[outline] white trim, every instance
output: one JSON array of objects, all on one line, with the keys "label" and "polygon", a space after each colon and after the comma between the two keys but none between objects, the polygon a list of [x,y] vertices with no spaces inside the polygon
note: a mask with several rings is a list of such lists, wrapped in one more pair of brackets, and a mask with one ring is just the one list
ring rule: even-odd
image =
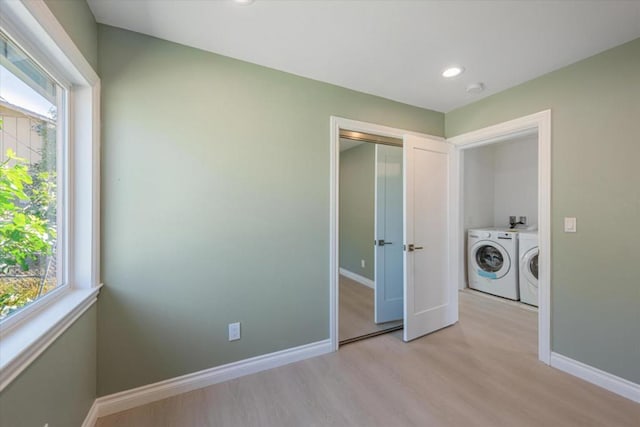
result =
[{"label": "white trim", "polygon": [[321,341],[247,359],[181,376],[98,398],[95,403],[97,416],[102,417],[180,394],[248,375],[328,353],[332,351],[330,339]]},{"label": "white trim", "polygon": [[87,249],[91,251],[91,269],[89,286],[100,286],[101,274],[101,212],[101,208],[100,204],[101,196],[101,126],[101,82],[99,79],[91,85],[91,126],[84,130],[90,134],[87,136],[91,142],[91,151],[88,155],[92,162],[90,173],[92,182],[90,204],[85,207],[85,211],[91,215],[92,226],[89,245],[87,245]]},{"label": "white trim", "polygon": [[2,1],[2,16],[0,20],[0,24],[12,33],[13,37],[19,37],[18,42],[32,54],[35,52],[38,56],[37,60],[41,66],[51,72],[64,84],[87,84],[92,87],[100,78],[66,32],[43,0],[21,0],[19,1]]},{"label": "white trim", "polygon": [[375,289],[375,286],[374,281],[356,273],[350,271],[343,268],[339,268],[339,274],[344,276],[361,284],[373,289]]},{"label": "white trim", "polygon": [[551,164],[551,110],[540,112],[447,139],[456,146],[452,171],[453,195],[454,199],[453,224],[457,224],[452,235],[453,242],[452,247],[453,283],[457,288],[464,279],[464,227],[461,212],[463,206],[462,195],[462,162],[465,149],[479,146],[537,131],[538,139],[538,210],[539,245],[541,260],[539,274],[538,345],[538,357],[543,362],[549,365],[551,349],[550,341],[551,275]]},{"label": "white trim", "polygon": [[509,139],[518,138],[533,134],[543,120],[548,117],[550,118],[551,110],[545,110],[540,112],[518,118],[512,120],[465,133],[447,139],[447,141],[457,146],[467,146],[467,148],[474,146],[479,146]]},{"label": "white trim", "polygon": [[70,146],[70,188],[73,198],[70,202],[70,232],[68,237],[69,247],[69,282],[76,287],[89,288],[98,284],[99,280],[99,240],[100,234],[99,214],[100,184],[99,155],[100,151],[99,100],[100,81],[98,81],[92,86],[74,86],[71,92],[74,99],[73,119],[69,121],[70,129],[73,133],[74,142]]},{"label": "white trim", "polygon": [[355,131],[402,139],[407,135],[412,135],[445,141],[444,138],[401,129],[365,122],[348,119],[335,116],[330,116],[330,210],[329,214],[330,222],[330,239],[329,243],[330,269],[330,337],[332,350],[337,351],[339,344],[339,316],[338,312],[339,300],[338,284],[339,280],[339,202],[339,158],[340,154],[339,145],[339,135],[340,129]]},{"label": "white trim", "polygon": [[94,400],[94,401],[91,407],[86,416],[84,421],[81,426],[82,427],[94,427],[97,422],[99,416],[98,415],[98,409],[97,400]]},{"label": "white trim", "polygon": [[[351,130],[357,132],[370,133],[393,138],[402,139],[406,135],[411,135],[421,137],[426,137],[442,141],[445,141],[445,138],[407,130],[366,122],[343,118],[335,116],[331,116],[332,137],[337,139],[338,146],[337,147],[339,152],[339,129]],[[337,125],[338,133],[333,132],[335,124],[336,127]]]},{"label": "white trim", "polygon": [[340,127],[344,120],[331,115],[330,120],[330,210],[329,214],[330,220],[329,262],[330,282],[329,297],[330,295],[329,314],[330,318],[329,333],[332,351],[337,351],[339,343],[339,332],[338,328],[339,322],[339,294],[338,290],[339,276],[339,226],[338,222],[339,214],[339,158],[340,154],[339,145],[339,135]]},{"label": "white trim", "polygon": [[2,1],[2,13],[0,17],[0,25],[8,31],[15,38],[19,45],[37,57],[36,62],[50,73],[64,86],[68,87],[74,84],[87,84],[92,85],[100,79],[52,13],[42,0],[20,0],[18,1]]},{"label": "white trim", "polygon": [[7,328],[0,324],[0,339],[2,343],[2,350],[0,354],[0,392],[41,354],[89,308],[96,302],[99,288],[71,290],[29,318],[29,321]]},{"label": "white trim", "polygon": [[551,352],[550,365],[555,368],[582,379],[640,404],[640,385],[614,375],[591,366],[575,360],[554,352]]},{"label": "white trim", "polygon": [[46,294],[26,305],[22,307],[14,313],[0,321],[0,338],[3,334],[7,334],[11,330],[19,328],[25,321],[27,321],[54,303],[59,299],[70,292],[70,287],[67,285],[61,285],[51,290]]}]

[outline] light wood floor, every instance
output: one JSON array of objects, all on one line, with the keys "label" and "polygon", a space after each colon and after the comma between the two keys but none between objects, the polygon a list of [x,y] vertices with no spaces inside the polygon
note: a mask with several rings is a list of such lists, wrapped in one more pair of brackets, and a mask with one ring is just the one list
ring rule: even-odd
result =
[{"label": "light wood floor", "polygon": [[374,290],[353,280],[341,275],[339,279],[339,341],[343,341],[377,332],[395,328],[403,324],[402,320],[379,324],[375,324],[374,319]]},{"label": "light wood floor", "polygon": [[397,332],[343,346],[338,352],[314,358],[198,390],[100,419],[97,427],[187,427],[228,426],[232,427],[273,426],[394,426],[563,427],[581,426],[636,427],[640,426],[640,405],[538,362],[536,358],[536,313],[469,293],[460,293],[461,320],[458,324],[409,343],[403,343]]}]

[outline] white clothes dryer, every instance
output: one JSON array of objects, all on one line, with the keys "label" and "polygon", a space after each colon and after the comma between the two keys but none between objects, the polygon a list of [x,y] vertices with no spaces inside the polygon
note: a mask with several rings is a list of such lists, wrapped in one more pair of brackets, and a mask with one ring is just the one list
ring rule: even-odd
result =
[{"label": "white clothes dryer", "polygon": [[519,269],[519,280],[520,298],[523,303],[529,304],[538,307],[538,259],[539,253],[538,232],[521,232],[519,235],[519,258],[520,262]]},{"label": "white clothes dryer", "polygon": [[468,271],[469,287],[481,291],[513,300],[519,300],[518,275],[518,233],[512,230],[490,228],[492,229],[469,229],[468,234]]}]

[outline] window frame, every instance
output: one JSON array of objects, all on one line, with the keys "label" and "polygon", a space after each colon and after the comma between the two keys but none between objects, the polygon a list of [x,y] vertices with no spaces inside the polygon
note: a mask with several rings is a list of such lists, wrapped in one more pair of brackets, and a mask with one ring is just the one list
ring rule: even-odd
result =
[{"label": "window frame", "polygon": [[0,16],[0,27],[66,90],[63,114],[66,119],[62,137],[65,142],[63,151],[65,166],[61,179],[64,183],[62,209],[63,242],[60,246],[65,278],[59,287],[0,322],[0,392],[96,301],[100,286],[100,182],[99,177],[100,153],[100,79],[43,0],[20,0],[16,1],[2,1],[3,12]]},{"label": "window frame", "polygon": [[[68,216],[70,210],[68,193],[70,184],[68,171],[69,167],[70,138],[69,127],[69,96],[70,90],[69,83],[60,76],[54,76],[15,40],[14,41],[10,34],[5,35],[22,50],[46,73],[53,79],[60,90],[56,97],[56,105],[58,121],[56,125],[56,144],[57,198],[56,207],[58,214],[56,219],[58,232],[56,256],[57,262],[62,267],[56,272],[57,287],[46,294],[19,309],[6,318],[0,320],[0,331],[7,331],[16,325],[32,316],[44,307],[70,290],[68,278],[68,229],[69,225]],[[0,22],[0,31],[4,31]]]}]

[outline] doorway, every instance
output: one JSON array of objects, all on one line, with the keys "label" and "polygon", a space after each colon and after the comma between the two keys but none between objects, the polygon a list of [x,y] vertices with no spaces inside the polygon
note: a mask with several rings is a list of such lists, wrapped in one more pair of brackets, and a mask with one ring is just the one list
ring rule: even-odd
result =
[{"label": "doorway", "polygon": [[[521,250],[527,247],[526,239],[530,237],[534,245],[530,250],[537,249],[538,213],[537,205],[538,197],[538,157],[537,153],[538,141],[537,132],[464,150],[463,161],[463,203],[461,207],[464,225],[466,278],[465,283],[460,283],[461,290],[472,289],[512,301],[519,301],[531,307],[537,307],[537,282],[531,282],[527,288],[527,281],[520,277],[520,273],[525,271],[520,264]],[[530,273],[537,275],[537,268]]]},{"label": "doorway", "polygon": [[[451,218],[452,200],[450,196],[453,147],[442,138],[374,124],[335,117],[331,117],[330,223],[330,338],[333,351],[337,350],[339,345],[340,305],[339,283],[340,279],[340,219],[339,215],[340,151],[340,134],[344,131],[369,134],[378,137],[402,140],[402,262],[402,312],[403,330],[402,339],[406,342],[453,324],[458,320],[457,288],[452,287],[452,273],[450,236],[455,232]],[[387,237],[375,238],[379,258],[386,246]],[[386,303],[398,302],[398,291],[387,293]]]},{"label": "doorway", "polygon": [[[461,289],[466,288],[470,279],[467,275],[469,257],[473,256],[469,250],[470,238],[467,233],[468,229],[479,226],[482,221],[493,227],[503,227],[505,233],[514,225],[520,228],[514,233],[507,233],[517,240],[516,234],[532,234],[534,227],[537,231],[538,257],[534,258],[537,276],[538,330],[538,359],[549,365],[550,358],[550,184],[551,111],[541,112],[448,139],[456,148],[454,167],[454,182],[452,195],[456,206],[453,212],[453,219],[456,224],[452,252],[454,285]],[[481,157],[491,153],[491,146],[498,147],[507,140],[513,143],[533,140],[534,148],[537,152],[537,168],[534,182],[528,177],[512,175],[512,179],[528,181],[522,185],[537,186],[535,194],[537,212],[531,212],[532,200],[527,200],[519,205],[530,213],[504,213],[504,203],[492,203],[493,211],[489,212],[476,209],[472,212],[468,209],[471,205],[487,207],[487,203],[479,203],[464,192],[465,182],[465,161],[474,158],[477,166],[482,163]],[[497,250],[491,252],[496,256],[488,261],[496,270],[485,275],[500,273],[497,263],[503,271],[507,271],[499,261],[508,257],[506,249],[504,254]],[[520,269],[519,255],[516,251],[516,256],[511,262],[514,268]],[[531,145],[521,154],[531,156]],[[507,187],[519,184],[510,182]],[[522,221],[529,224],[515,224]],[[503,150],[503,155],[511,150]],[[510,299],[520,299],[519,295]],[[492,221],[487,218],[493,216]],[[511,237],[505,234],[504,238]]]}]

